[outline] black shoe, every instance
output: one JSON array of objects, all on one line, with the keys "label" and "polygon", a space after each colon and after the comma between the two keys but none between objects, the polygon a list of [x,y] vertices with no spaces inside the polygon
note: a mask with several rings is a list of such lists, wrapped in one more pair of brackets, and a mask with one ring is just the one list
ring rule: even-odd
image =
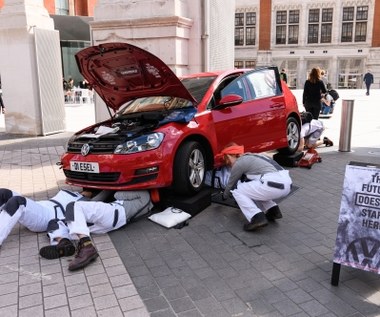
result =
[{"label": "black shoe", "polygon": [[323,145],[324,143],[326,147],[328,147],[333,146],[333,142],[329,139],[330,138],[324,137],[323,141]]},{"label": "black shoe", "polygon": [[81,238],[78,244],[78,251],[74,258],[70,263],[68,267],[69,271],[74,271],[83,268],[89,264],[93,261],[99,256],[97,251],[92,242],[88,237],[84,238]]},{"label": "black shoe", "polygon": [[281,219],[283,217],[281,212],[278,206],[277,205],[272,207],[266,212],[266,216],[267,220],[271,221],[275,221],[277,219]]},{"label": "black shoe", "polygon": [[43,258],[50,259],[56,259],[65,256],[70,256],[74,255],[75,251],[75,247],[74,244],[68,239],[64,238],[60,240],[60,242],[56,245],[46,246],[41,248],[39,252],[39,253]]},{"label": "black shoe", "polygon": [[268,222],[265,216],[264,212],[260,212],[255,215],[252,218],[250,222],[250,223],[244,225],[244,227],[243,227],[245,231],[253,231],[257,229],[268,225]]}]

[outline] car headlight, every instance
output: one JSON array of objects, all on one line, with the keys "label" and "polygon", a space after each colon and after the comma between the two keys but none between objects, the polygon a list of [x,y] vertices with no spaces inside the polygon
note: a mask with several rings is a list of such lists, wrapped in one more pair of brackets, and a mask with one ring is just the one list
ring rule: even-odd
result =
[{"label": "car headlight", "polygon": [[128,141],[124,143],[117,146],[114,152],[116,154],[128,154],[146,151],[158,148],[162,142],[163,138],[164,138],[164,134],[162,133],[156,132],[158,133],[147,134],[149,135],[144,135]]}]

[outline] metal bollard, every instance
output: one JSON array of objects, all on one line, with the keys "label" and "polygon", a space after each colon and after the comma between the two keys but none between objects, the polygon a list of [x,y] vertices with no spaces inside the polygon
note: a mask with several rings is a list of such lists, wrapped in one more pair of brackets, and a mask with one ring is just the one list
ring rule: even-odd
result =
[{"label": "metal bollard", "polygon": [[352,124],[354,105],[354,100],[342,100],[341,124],[340,132],[339,147],[339,151],[344,152],[350,152],[351,150],[351,140]]}]

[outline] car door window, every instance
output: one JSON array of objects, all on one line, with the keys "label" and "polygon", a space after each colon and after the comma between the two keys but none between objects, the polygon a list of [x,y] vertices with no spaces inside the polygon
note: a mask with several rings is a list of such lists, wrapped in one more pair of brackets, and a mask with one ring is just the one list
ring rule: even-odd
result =
[{"label": "car door window", "polygon": [[240,73],[238,74],[234,74],[227,77],[223,79],[215,90],[215,91],[210,101],[207,106],[207,109],[211,109],[218,105],[220,100],[222,97],[222,92],[225,87],[235,79],[241,75]]},{"label": "car door window", "polygon": [[221,97],[223,97],[227,95],[233,94],[241,96],[243,99],[243,101],[247,101],[249,99],[248,97],[247,86],[245,83],[244,79],[239,77],[232,82],[221,91]]},{"label": "car door window", "polygon": [[246,75],[247,83],[253,99],[257,99],[261,98],[272,97],[281,94],[281,90],[278,77],[274,68],[270,68],[268,69],[263,69],[251,72]]}]

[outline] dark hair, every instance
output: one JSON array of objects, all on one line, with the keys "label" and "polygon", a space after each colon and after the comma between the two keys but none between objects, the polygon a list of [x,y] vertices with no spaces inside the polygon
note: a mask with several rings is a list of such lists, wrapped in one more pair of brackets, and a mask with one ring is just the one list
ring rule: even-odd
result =
[{"label": "dark hair", "polygon": [[302,112],[300,113],[301,117],[301,120],[302,124],[309,123],[310,123],[313,118],[313,117],[312,113],[308,112]]},{"label": "dark hair", "polygon": [[320,74],[320,69],[318,68],[314,68],[310,71],[308,79],[310,82],[315,84],[316,83],[320,80],[321,75]]}]

